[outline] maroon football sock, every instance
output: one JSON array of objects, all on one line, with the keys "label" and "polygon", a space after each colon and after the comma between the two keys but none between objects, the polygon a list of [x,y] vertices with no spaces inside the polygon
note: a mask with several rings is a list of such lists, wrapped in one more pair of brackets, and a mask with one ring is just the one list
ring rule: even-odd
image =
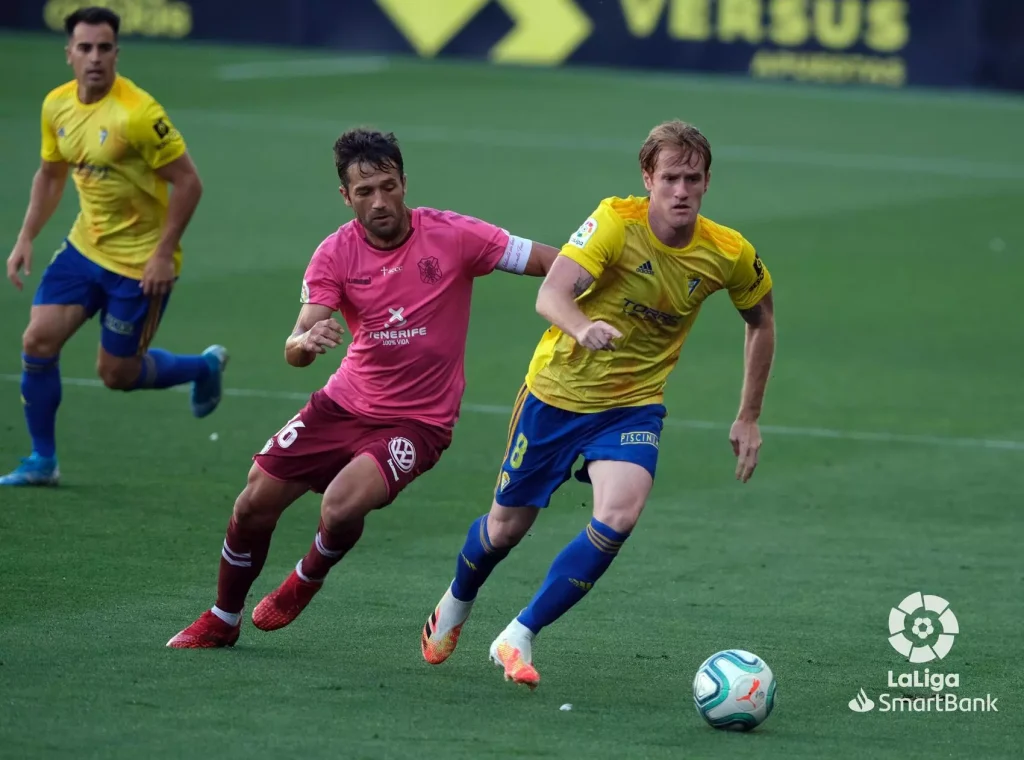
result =
[{"label": "maroon football sock", "polygon": [[310,580],[319,581],[325,578],[331,568],[340,561],[349,550],[357,543],[363,532],[364,518],[345,522],[329,530],[322,519],[318,531],[309,551],[301,563],[301,575]]},{"label": "maroon football sock", "polygon": [[242,611],[249,589],[261,572],[269,550],[273,527],[240,527],[232,514],[222,550],[218,581],[218,592],[216,606],[225,612],[238,613]]}]

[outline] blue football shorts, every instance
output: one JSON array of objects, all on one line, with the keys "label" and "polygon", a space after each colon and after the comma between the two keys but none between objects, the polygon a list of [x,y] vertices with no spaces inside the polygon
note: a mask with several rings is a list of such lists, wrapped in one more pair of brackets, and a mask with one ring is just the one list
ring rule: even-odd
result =
[{"label": "blue football shorts", "polygon": [[495,491],[495,499],[500,506],[518,506],[547,507],[551,497],[571,476],[574,463],[582,455],[585,461],[575,475],[579,481],[589,483],[586,466],[590,461],[606,460],[631,462],[639,465],[655,476],[661,434],[666,410],[662,404],[624,407],[589,413],[572,412],[551,406],[539,400],[524,386],[520,392],[513,410],[507,447]]},{"label": "blue football shorts", "polygon": [[106,352],[116,357],[129,357],[145,354],[156,332],[170,297],[170,292],[162,297],[147,296],[142,291],[139,280],[117,274],[88,259],[66,239],[45,270],[33,300],[33,305],[83,305],[89,320],[99,311],[101,318],[101,345]]}]

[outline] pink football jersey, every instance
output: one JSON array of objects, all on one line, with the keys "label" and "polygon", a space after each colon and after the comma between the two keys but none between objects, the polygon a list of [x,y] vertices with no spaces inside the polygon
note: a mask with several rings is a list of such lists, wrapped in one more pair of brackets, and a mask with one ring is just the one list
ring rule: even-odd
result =
[{"label": "pink football jersey", "polygon": [[357,220],[345,224],[318,246],[303,277],[302,301],[325,306],[341,312],[352,337],[341,365],[324,388],[333,401],[354,413],[383,420],[411,419],[446,428],[455,426],[465,386],[464,365],[473,279],[491,272],[501,263],[504,269],[517,267],[511,259],[529,254],[526,242],[489,223],[452,212],[420,207],[412,210],[412,233],[398,249],[384,251],[369,245]]}]

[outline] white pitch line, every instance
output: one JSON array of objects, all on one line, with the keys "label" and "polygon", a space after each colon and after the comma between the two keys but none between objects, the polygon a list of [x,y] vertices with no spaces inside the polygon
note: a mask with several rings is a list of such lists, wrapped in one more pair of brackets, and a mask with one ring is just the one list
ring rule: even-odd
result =
[{"label": "white pitch line", "polygon": [[225,81],[237,81],[345,75],[379,73],[390,68],[389,58],[382,56],[357,56],[355,57],[343,57],[261,61],[245,63],[228,64],[218,67],[217,72],[218,78]]},{"label": "white pitch line", "polygon": [[[939,436],[791,426],[762,425],[761,430],[764,434],[803,438],[824,439],[961,448],[1014,451],[1024,451],[1024,441]],[[224,388],[223,395],[233,397],[242,397],[306,402],[311,393],[254,389]],[[727,431],[731,423],[684,419],[669,417],[664,420],[667,426],[696,430]],[[512,410],[511,406],[471,403],[462,403],[462,411],[479,414],[508,416]],[[104,388],[100,379],[89,378],[61,377],[63,385],[93,388]],[[21,382],[21,375],[0,374],[0,380],[11,382]],[[169,390],[179,392],[190,392],[190,386],[178,386]]]},{"label": "white pitch line", "polygon": [[[226,112],[203,109],[178,108],[173,113],[184,128],[190,122],[207,127],[282,134],[326,136],[333,140],[341,131],[357,124],[375,125],[395,132],[401,142],[455,146],[472,145],[489,148],[628,155],[634,156],[637,149],[636,138],[561,135],[548,133],[478,128],[454,128],[438,125],[380,124],[374,119],[323,119],[254,112]],[[725,144],[714,148],[715,157],[740,164],[780,166],[802,166],[816,169],[862,171],[880,174],[898,174],[992,180],[1024,181],[1024,163],[979,161],[964,158],[845,153],[778,145],[759,145]],[[29,123],[27,116],[0,113],[0,121]]]},{"label": "white pitch line", "polygon": [[[724,145],[714,147],[715,157],[740,163],[790,166],[800,165],[824,169],[841,169],[886,173],[960,177],[995,180],[1024,180],[1024,164],[1009,162],[990,162],[951,157],[938,158],[876,154],[843,153],[774,145]],[[394,132],[402,142],[513,149],[635,154],[638,142],[633,138],[560,135],[551,133],[475,128],[455,128],[437,125],[385,124],[387,129]],[[322,119],[263,113],[243,113],[183,108],[175,111],[182,123],[192,120],[207,126],[264,131],[333,135],[352,125],[351,119]]]}]

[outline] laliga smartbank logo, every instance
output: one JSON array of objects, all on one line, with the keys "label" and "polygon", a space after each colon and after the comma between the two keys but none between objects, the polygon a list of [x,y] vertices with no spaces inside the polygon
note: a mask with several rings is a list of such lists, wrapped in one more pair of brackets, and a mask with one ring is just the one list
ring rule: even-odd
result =
[{"label": "laliga smartbank logo", "polygon": [[889,615],[889,642],[895,650],[915,664],[930,662],[936,659],[943,659],[951,650],[959,630],[958,620],[946,600],[941,597],[917,592],[906,597],[899,606],[891,609]]},{"label": "laliga smartbank logo", "polygon": [[[961,687],[960,674],[935,671],[930,667],[905,672],[888,671],[886,685],[890,689],[900,689],[897,695],[882,691],[873,699],[862,686],[857,693],[847,704],[855,713],[880,712],[998,712],[997,699],[988,694],[983,697],[962,696],[955,690]],[[950,607],[950,603],[942,597],[914,592],[889,611],[889,644],[910,663],[917,665],[942,660],[949,654],[960,631],[958,619]],[[917,696],[914,689],[928,689],[931,693]]]}]

